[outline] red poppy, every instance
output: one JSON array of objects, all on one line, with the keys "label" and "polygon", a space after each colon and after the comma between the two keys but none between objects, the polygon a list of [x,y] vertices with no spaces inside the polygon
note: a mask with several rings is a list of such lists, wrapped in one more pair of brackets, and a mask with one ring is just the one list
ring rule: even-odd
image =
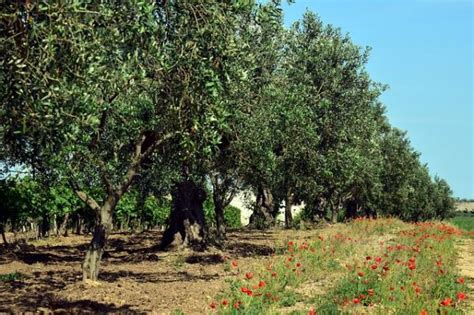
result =
[{"label": "red poppy", "polygon": [[379,263],[382,261],[382,258],[380,257],[376,257],[375,260],[378,264]]},{"label": "red poppy", "polygon": [[246,279],[252,279],[253,277],[253,273],[251,272],[247,272],[245,275]]},{"label": "red poppy", "polygon": [[360,271],[359,273],[358,271],[358,276],[363,277],[364,276],[364,272]]},{"label": "red poppy", "polygon": [[416,267],[415,263],[409,263],[408,266],[409,269],[412,270],[416,269]]},{"label": "red poppy", "polygon": [[234,259],[231,263],[233,267],[237,267],[238,266],[238,262],[235,260]]},{"label": "red poppy", "polygon": [[371,256],[366,256],[366,260],[371,260],[372,259]]},{"label": "red poppy", "polygon": [[245,287],[241,287],[241,292],[243,293],[247,293],[247,292],[249,289]]},{"label": "red poppy", "polygon": [[442,266],[442,261],[438,260],[436,262],[437,267],[438,266]]},{"label": "red poppy", "polygon": [[288,243],[288,247],[293,247],[294,246],[294,242],[290,241]]},{"label": "red poppy", "polygon": [[461,301],[465,299],[466,298],[466,294],[462,292],[458,292],[460,293],[457,293],[457,297],[459,301]]},{"label": "red poppy", "polygon": [[374,289],[368,289],[367,291],[369,296],[373,296],[375,292]]},{"label": "red poppy", "polygon": [[263,281],[260,281],[258,285],[258,287],[263,287],[267,284]]},{"label": "red poppy", "polygon": [[250,289],[248,289],[246,293],[248,296],[252,296],[253,295],[253,291]]},{"label": "red poppy", "polygon": [[360,303],[360,299],[358,298],[354,298],[353,301],[354,304],[359,304]]},{"label": "red poppy", "polygon": [[422,309],[420,313],[420,315],[428,315],[427,311],[424,309]]},{"label": "red poppy", "polygon": [[237,309],[238,309],[240,305],[240,301],[236,301],[233,305],[234,308]]},{"label": "red poppy", "polygon": [[209,307],[210,305],[210,308],[215,309],[217,306],[216,302],[211,302],[213,303],[210,303]]},{"label": "red poppy", "polygon": [[370,268],[374,270],[377,269],[378,265],[377,264],[373,264],[369,267],[372,267]]},{"label": "red poppy", "polygon": [[317,315],[316,311],[312,308],[310,309],[308,314],[311,315]]},{"label": "red poppy", "polygon": [[222,305],[227,306],[229,304],[228,300],[224,299],[223,301],[222,299]]},{"label": "red poppy", "polygon": [[456,282],[460,284],[464,284],[464,279],[465,278],[461,277],[459,278],[458,278]]},{"label": "red poppy", "polygon": [[445,298],[444,300],[440,302],[440,305],[445,306],[450,306],[452,302],[452,299],[450,298]]},{"label": "red poppy", "polygon": [[272,277],[276,277],[277,275],[277,273],[276,272],[272,272],[271,276],[272,274]]},{"label": "red poppy", "polygon": [[299,267],[297,268],[301,267],[301,263],[299,261],[296,265],[296,267]]}]

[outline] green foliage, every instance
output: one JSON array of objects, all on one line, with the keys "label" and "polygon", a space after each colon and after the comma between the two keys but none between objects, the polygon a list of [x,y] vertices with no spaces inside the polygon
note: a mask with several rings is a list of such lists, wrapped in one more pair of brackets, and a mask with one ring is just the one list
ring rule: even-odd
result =
[{"label": "green foliage", "polygon": [[[370,49],[359,47],[337,27],[324,24],[316,14],[308,12],[289,28],[284,27],[281,2],[189,0],[163,2],[149,0],[125,2],[108,1],[55,3],[43,2],[10,2],[3,7],[0,16],[0,161],[23,166],[40,177],[34,179],[2,180],[0,223],[20,224],[28,219],[48,216],[60,217],[73,212],[79,205],[75,194],[96,211],[109,201],[116,225],[133,228],[137,225],[165,225],[171,206],[166,197],[175,184],[183,180],[203,182],[203,178],[212,177],[215,194],[223,205],[238,187],[255,191],[269,190],[275,206],[290,195],[293,203],[305,202],[305,210],[296,221],[327,217],[339,218],[381,214],[414,221],[449,218],[454,207],[452,193],[446,181],[432,176],[410,144],[405,133],[390,126],[379,98],[386,87],[372,80],[366,70]],[[240,210],[229,206],[225,211],[225,222],[232,227],[240,226]],[[209,196],[204,205],[206,221],[214,225],[214,200]]]},{"label": "green foliage", "polygon": [[224,210],[224,218],[226,225],[227,226],[231,228],[238,228],[242,226],[241,219],[241,209],[237,207],[233,206],[227,206]]}]

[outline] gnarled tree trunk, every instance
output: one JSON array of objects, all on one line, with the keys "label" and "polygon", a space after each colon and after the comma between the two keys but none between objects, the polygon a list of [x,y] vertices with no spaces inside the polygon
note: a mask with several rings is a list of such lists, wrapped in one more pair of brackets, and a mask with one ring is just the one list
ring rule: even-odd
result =
[{"label": "gnarled tree trunk", "polygon": [[256,199],[256,206],[252,214],[249,219],[249,227],[260,229],[265,229],[270,227],[274,225],[275,221],[273,214],[274,210],[274,203],[273,196],[270,190],[262,185],[261,184],[258,188]]},{"label": "gnarled tree trunk", "polygon": [[168,227],[164,233],[160,247],[162,249],[166,248],[174,241],[176,233],[180,233],[184,246],[189,246],[195,249],[203,249],[206,245],[206,230],[203,203],[206,198],[206,194],[204,190],[196,185],[193,181],[185,181],[178,184],[173,194],[173,208],[170,215]]}]

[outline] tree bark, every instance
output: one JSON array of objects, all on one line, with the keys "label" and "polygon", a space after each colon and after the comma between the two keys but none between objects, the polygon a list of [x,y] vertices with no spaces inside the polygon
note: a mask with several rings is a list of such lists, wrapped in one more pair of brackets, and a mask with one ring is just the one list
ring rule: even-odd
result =
[{"label": "tree bark", "polygon": [[92,240],[86,253],[83,265],[83,281],[88,280],[97,281],[100,267],[100,264],[108,236],[112,228],[112,213],[117,203],[117,199],[116,196],[109,196],[99,211],[99,219],[95,228]]},{"label": "tree bark", "polygon": [[196,185],[193,181],[185,181],[178,184],[175,189],[173,195],[173,208],[170,215],[168,227],[164,233],[160,246],[161,249],[165,249],[174,241],[176,233],[179,233],[183,241],[183,246],[188,246],[200,250],[206,248],[206,230],[203,203],[206,198],[206,194],[204,190]]},{"label": "tree bark", "polygon": [[0,224],[0,233],[2,237],[3,242],[5,245],[6,247],[8,244],[8,242],[5,235],[4,225],[2,224]]},{"label": "tree bark", "polygon": [[290,190],[288,190],[286,195],[285,202],[285,228],[289,229],[290,228],[292,227],[293,221],[292,213],[291,209],[292,207],[293,197]]},{"label": "tree bark", "polygon": [[262,185],[261,184],[258,188],[256,200],[256,206],[252,214],[249,219],[249,227],[260,229],[266,229],[274,225],[275,221],[272,213],[274,210],[274,205],[273,196],[270,190]]},{"label": "tree bark", "polygon": [[81,235],[82,229],[83,231],[82,226],[82,218],[80,214],[77,214],[77,218],[75,230],[75,234],[77,235]]},{"label": "tree bark", "polygon": [[226,226],[224,214],[224,207],[221,201],[217,200],[214,198],[214,202],[215,212],[216,218],[215,216],[216,221],[217,239],[220,240],[225,240],[226,238]]},{"label": "tree bark", "polygon": [[68,234],[67,228],[67,224],[69,219],[69,213],[66,213],[60,226],[58,230],[58,234],[65,236],[69,235]]}]

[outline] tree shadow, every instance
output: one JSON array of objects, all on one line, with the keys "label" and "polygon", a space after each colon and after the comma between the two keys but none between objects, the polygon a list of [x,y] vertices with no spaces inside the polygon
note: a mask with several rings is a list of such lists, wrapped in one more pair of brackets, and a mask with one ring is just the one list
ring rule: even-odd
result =
[{"label": "tree shadow", "polygon": [[[17,301],[15,304],[15,311],[19,311],[23,313],[36,312],[45,313],[54,312],[54,314],[105,314],[114,313],[137,314],[145,314],[145,312],[140,312],[132,309],[130,305],[117,306],[111,303],[101,303],[89,300],[82,300],[70,301],[59,298],[50,293],[44,294],[39,294],[35,293],[22,296],[21,301]],[[0,312],[11,313],[11,310],[4,306],[9,303],[2,303],[0,307]]]},{"label": "tree shadow", "polygon": [[186,258],[185,261],[186,263],[193,264],[209,265],[220,264],[225,262],[225,260],[223,256],[218,254],[209,254],[205,255],[192,255]]},{"label": "tree shadow", "polygon": [[243,257],[262,256],[272,256],[275,252],[275,248],[267,245],[259,244],[255,244],[244,242],[240,242],[236,243],[232,243],[226,244],[225,248],[231,255]]},{"label": "tree shadow", "polygon": [[100,280],[108,282],[115,282],[121,279],[129,279],[139,283],[162,283],[203,281],[209,281],[217,279],[221,276],[218,274],[208,275],[210,274],[202,275],[194,275],[185,271],[171,272],[173,271],[161,272],[149,273],[135,272],[131,272],[124,270],[116,272],[105,272],[100,273],[99,278]]}]

